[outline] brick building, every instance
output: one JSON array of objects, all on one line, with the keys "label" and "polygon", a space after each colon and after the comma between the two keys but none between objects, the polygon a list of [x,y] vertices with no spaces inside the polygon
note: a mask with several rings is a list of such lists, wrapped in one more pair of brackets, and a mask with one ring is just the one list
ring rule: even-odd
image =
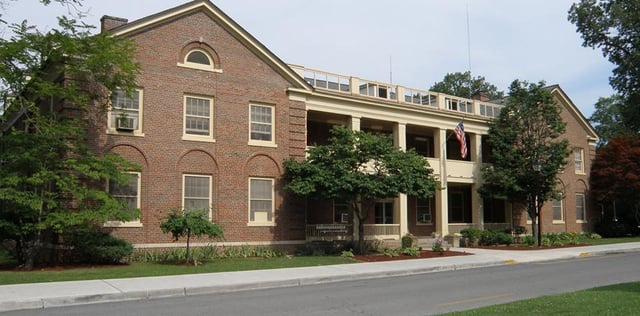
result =
[{"label": "brick building", "polygon": [[[283,161],[291,157],[303,159],[306,147],[326,142],[330,126],[340,124],[359,130],[393,135],[395,145],[403,149],[414,148],[428,160],[443,188],[431,199],[418,199],[403,195],[379,202],[365,229],[366,238],[397,239],[408,233],[418,236],[429,236],[435,232],[445,234],[469,227],[504,229],[526,225],[526,215],[504,201],[484,201],[477,192],[488,130],[487,121],[497,116],[502,105],[482,99],[467,99],[286,64],[208,0],[198,0],[134,21],[105,16],[102,20],[102,30],[118,38],[132,38],[137,44],[136,58],[142,66],[137,93],[130,97],[114,90],[113,109],[106,117],[100,117],[91,137],[99,151],[117,153],[141,166],[141,172],[131,173],[133,179],[127,188],[109,187],[110,191],[142,211],[137,221],[106,224],[115,235],[124,237],[140,247],[164,247],[170,245],[170,236],[162,233],[159,227],[160,219],[170,208],[209,208],[211,220],[222,226],[227,245],[288,245],[352,231],[352,216],[340,201],[308,202],[289,196],[282,187]],[[542,227],[545,232],[582,231],[590,229],[589,185],[588,178],[597,138],[594,130],[559,86],[550,86],[562,110],[562,117],[567,123],[567,136],[574,150],[570,164],[561,176],[565,199],[546,203]],[[463,116],[469,148],[468,158],[461,159],[455,137],[448,137]]]}]

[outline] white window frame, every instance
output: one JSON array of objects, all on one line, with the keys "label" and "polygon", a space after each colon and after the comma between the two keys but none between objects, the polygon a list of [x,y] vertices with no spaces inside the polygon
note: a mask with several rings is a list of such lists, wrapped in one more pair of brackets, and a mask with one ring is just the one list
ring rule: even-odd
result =
[{"label": "white window frame", "polygon": [[[184,95],[183,100],[183,134],[182,139],[187,140],[202,141],[215,142],[214,133],[214,99],[210,97],[206,97],[194,95]],[[206,116],[200,116],[191,114],[187,114],[187,100],[190,99],[205,100],[209,102],[209,114],[208,118],[209,122],[209,135],[199,134],[192,134],[188,133],[187,128],[187,116],[199,117],[203,118]]]},{"label": "white window frame", "polygon": [[574,169],[576,174],[585,174],[584,161],[584,150],[581,148],[574,148],[573,152],[574,158]]},{"label": "white window frame", "polygon": [[[586,198],[584,193],[576,193],[576,223],[587,223],[586,202]],[[578,210],[579,202],[578,204],[579,199],[582,203],[582,218],[578,218]]]},{"label": "white window frame", "polygon": [[[117,221],[108,221],[103,225],[106,227],[142,227],[141,217],[142,213],[141,206],[141,184],[142,180],[140,172],[124,172],[130,175],[135,175],[137,179],[137,190],[136,203],[136,207],[140,212],[137,218],[125,222]],[[107,181],[107,191],[110,192],[109,181]],[[115,195],[111,195],[116,199],[120,196]]]},{"label": "white window frame", "polygon": [[[113,93],[111,94],[109,102],[111,108],[107,112],[107,133],[110,134],[126,135],[131,136],[144,136],[143,129],[143,112],[144,106],[143,101],[144,99],[143,94],[144,94],[142,89],[135,89],[138,95],[137,125],[136,128],[131,131],[126,131],[120,130],[115,126],[116,119],[114,116],[119,114],[113,114],[114,110],[117,111],[128,111],[132,112],[132,110],[124,110],[116,109],[113,104],[111,97],[113,96]],[[117,89],[113,92],[124,92],[120,89]],[[126,99],[130,97],[125,96]]]},{"label": "white window frame", "polygon": [[[208,175],[198,174],[183,174],[182,181],[182,197],[181,204],[184,211],[189,211],[185,209],[185,199],[188,198],[185,196],[186,186],[186,181],[188,177],[199,178],[204,178],[208,179],[208,187],[209,187],[207,191],[208,195],[206,199],[207,199],[208,203],[207,202],[209,212],[208,213],[208,219],[211,220],[212,218],[212,176]],[[199,198],[197,197],[188,197],[189,198]],[[198,197],[201,198],[203,197]]]},{"label": "white window frame", "polygon": [[[254,146],[277,147],[276,143],[275,126],[275,106],[271,105],[255,103],[249,103],[249,140],[248,144]],[[269,125],[270,129],[271,140],[258,140],[252,138],[252,125],[254,124]],[[254,107],[263,108],[268,108],[271,112],[271,122],[267,123],[258,121],[254,122],[252,118],[253,109]]]},{"label": "white window frame", "polygon": [[[563,198],[561,199],[553,199],[551,204],[552,208],[552,223],[554,224],[558,224],[565,223],[564,216],[564,205],[565,199]],[[559,207],[553,204],[557,202],[561,203],[559,204],[560,209],[560,219],[556,219],[555,216],[555,212],[554,208]]]},{"label": "white window frame", "polygon": [[[349,223],[352,216],[350,211],[349,208],[349,204],[345,201],[339,201],[333,200],[333,222],[336,223]],[[343,209],[346,211],[340,211],[341,216],[340,217],[341,221],[336,221],[337,209]]]},{"label": "white window frame", "polygon": [[[416,198],[416,225],[419,226],[429,226],[433,225],[433,211],[431,206],[432,204],[432,198]],[[425,200],[427,204],[426,205],[426,209],[429,215],[429,217],[428,221],[422,221],[419,216],[420,211],[419,213],[421,207],[425,206],[420,204],[420,200]]]},{"label": "white window frame", "polygon": [[[275,226],[275,193],[274,178],[250,177],[248,183],[248,209],[247,218],[248,226]],[[270,182],[271,192],[270,205],[271,220],[259,221],[255,220],[251,220],[252,204],[252,200],[259,200],[264,201],[268,199],[253,198],[251,194],[252,181],[266,181]],[[267,216],[268,219],[268,213]]]},{"label": "white window frame", "polygon": [[[215,62],[210,53],[205,50],[196,48],[190,50],[184,55],[184,59],[176,64],[179,67],[188,68],[218,73],[222,73],[222,69],[216,67]],[[208,59],[210,63],[209,65],[198,63],[187,61],[189,55],[194,52],[200,52],[204,54]]]}]

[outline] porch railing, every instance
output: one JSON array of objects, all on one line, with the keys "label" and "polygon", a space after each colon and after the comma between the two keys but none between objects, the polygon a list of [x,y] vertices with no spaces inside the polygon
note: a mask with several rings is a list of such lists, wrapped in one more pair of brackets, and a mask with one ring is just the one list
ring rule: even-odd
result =
[{"label": "porch railing", "polygon": [[364,224],[364,232],[365,238],[370,239],[399,239],[400,235],[400,224]]},{"label": "porch railing", "polygon": [[311,224],[306,226],[306,234],[307,240],[348,240],[352,239],[353,235],[353,225],[349,224]]}]

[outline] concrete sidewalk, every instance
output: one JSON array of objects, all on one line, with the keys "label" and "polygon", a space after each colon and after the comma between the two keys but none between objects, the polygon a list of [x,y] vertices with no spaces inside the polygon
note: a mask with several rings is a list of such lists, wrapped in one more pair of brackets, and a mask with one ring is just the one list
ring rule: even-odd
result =
[{"label": "concrete sidewalk", "polygon": [[307,285],[361,279],[398,276],[511,264],[547,261],[628,252],[640,251],[640,242],[608,245],[579,247],[544,250],[513,251],[459,248],[453,250],[473,253],[473,255],[436,258],[309,267],[282,269],[216,273],[153,277],[42,283],[30,284],[4,285],[0,286],[0,311],[47,308],[60,306],[132,300],[220,293],[245,290]]}]

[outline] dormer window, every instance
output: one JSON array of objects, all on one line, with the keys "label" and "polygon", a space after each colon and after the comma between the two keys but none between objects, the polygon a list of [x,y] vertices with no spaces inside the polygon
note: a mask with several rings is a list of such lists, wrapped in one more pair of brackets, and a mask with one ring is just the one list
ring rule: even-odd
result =
[{"label": "dormer window", "polygon": [[192,43],[184,47],[181,52],[177,66],[182,67],[221,73],[220,62],[216,52],[209,46],[203,43],[198,42],[196,43]]}]

